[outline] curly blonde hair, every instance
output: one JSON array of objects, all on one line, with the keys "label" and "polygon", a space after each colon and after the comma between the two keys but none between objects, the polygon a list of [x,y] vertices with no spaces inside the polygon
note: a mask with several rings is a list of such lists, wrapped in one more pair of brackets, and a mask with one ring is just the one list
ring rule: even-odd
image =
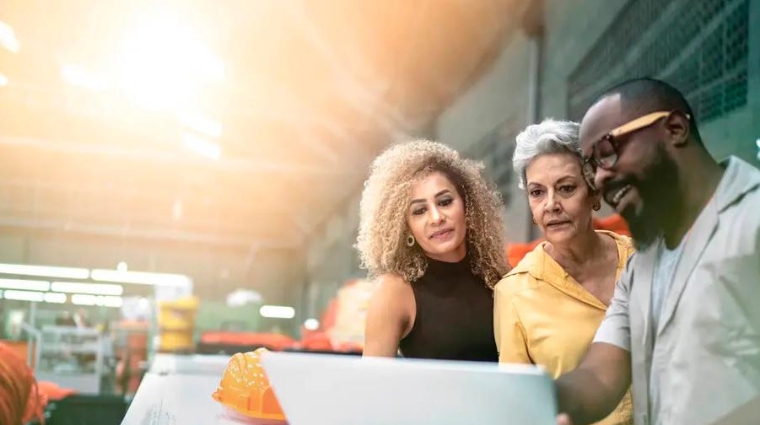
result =
[{"label": "curly blonde hair", "polygon": [[404,241],[409,231],[406,219],[406,208],[410,198],[413,184],[434,172],[441,172],[452,182],[464,201],[465,211],[467,249],[473,273],[483,279],[487,287],[492,288],[510,268],[505,258],[504,229],[502,218],[503,203],[499,192],[492,188],[481,175],[482,163],[462,158],[456,151],[440,143],[424,140],[420,140],[393,145],[375,159],[370,169],[370,175],[365,184],[360,205],[360,223],[356,247],[359,252],[362,267],[368,269],[371,278],[390,273],[399,275],[409,282],[414,282],[424,274],[428,263],[427,258],[417,244],[409,248]]}]

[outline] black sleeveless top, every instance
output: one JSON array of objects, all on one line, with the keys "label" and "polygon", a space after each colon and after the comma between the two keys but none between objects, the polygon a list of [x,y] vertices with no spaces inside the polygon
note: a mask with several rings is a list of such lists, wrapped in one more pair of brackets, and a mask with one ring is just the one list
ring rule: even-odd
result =
[{"label": "black sleeveless top", "polygon": [[412,284],[416,305],[416,315],[412,330],[400,343],[400,349],[403,356],[409,358],[417,358],[451,360],[488,361],[498,362],[498,354],[494,338],[493,323],[493,291],[486,287],[484,281],[472,273],[468,256],[456,264],[428,259],[429,265],[424,275]]}]

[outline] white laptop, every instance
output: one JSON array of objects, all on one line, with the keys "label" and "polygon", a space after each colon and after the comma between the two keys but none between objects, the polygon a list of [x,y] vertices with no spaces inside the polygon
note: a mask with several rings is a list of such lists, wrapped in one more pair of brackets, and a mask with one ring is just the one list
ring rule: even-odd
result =
[{"label": "white laptop", "polygon": [[524,365],[501,365],[485,363],[354,357],[335,355],[268,352],[262,355],[262,363],[290,425],[451,425],[455,424],[478,425],[556,425],[556,401],[553,381],[545,372],[536,367]]}]

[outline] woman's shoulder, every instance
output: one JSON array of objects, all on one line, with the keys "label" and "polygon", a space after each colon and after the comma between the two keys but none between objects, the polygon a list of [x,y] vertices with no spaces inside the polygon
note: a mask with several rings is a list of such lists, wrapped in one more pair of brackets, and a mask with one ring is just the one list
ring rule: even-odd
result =
[{"label": "woman's shoulder", "polygon": [[605,234],[612,238],[615,242],[619,252],[621,255],[621,260],[624,264],[630,256],[635,252],[635,246],[632,238],[629,236],[606,230],[595,230],[601,234]]},{"label": "woman's shoulder", "polygon": [[600,234],[604,234],[609,236],[615,240],[619,244],[628,245],[633,246],[633,241],[630,236],[615,232],[610,230],[596,229],[595,231]]},{"label": "woman's shoulder", "polygon": [[534,289],[540,284],[534,273],[536,267],[540,262],[541,256],[545,253],[541,244],[540,244],[531,251],[526,254],[494,287],[494,291],[499,292],[500,295],[513,295],[526,290]]},{"label": "woman's shoulder", "polygon": [[414,294],[411,283],[401,275],[396,273],[386,273],[376,277],[372,297],[376,299],[382,299],[391,302],[403,303],[410,300],[414,300]]},{"label": "woman's shoulder", "polygon": [[534,248],[525,254],[520,260],[505,276],[505,278],[523,274],[528,274],[538,265],[544,261],[544,256],[547,255],[544,246],[544,242],[542,242],[537,244]]},{"label": "woman's shoulder", "polygon": [[374,287],[370,303],[374,305],[382,306],[383,309],[400,312],[404,311],[409,312],[414,306],[414,294],[412,290],[411,285],[403,276],[393,273],[387,273],[376,277],[374,280]]},{"label": "woman's shoulder", "polygon": [[385,273],[375,278],[375,291],[396,292],[411,291],[411,283],[398,273]]}]

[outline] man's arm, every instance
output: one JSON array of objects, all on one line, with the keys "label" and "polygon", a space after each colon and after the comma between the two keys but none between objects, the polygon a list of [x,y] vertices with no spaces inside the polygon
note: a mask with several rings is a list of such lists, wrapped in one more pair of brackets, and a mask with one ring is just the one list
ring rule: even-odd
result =
[{"label": "man's arm", "polygon": [[562,376],[556,381],[559,411],[570,416],[574,424],[579,425],[591,423],[601,420],[611,413],[622,399],[631,384],[631,344],[630,325],[628,312],[631,283],[633,279],[632,261],[635,254],[628,259],[628,264],[617,283],[612,301],[590,347],[580,365],[572,371]]},{"label": "man's arm", "polygon": [[597,342],[592,344],[582,362],[576,369],[560,377],[556,382],[559,404],[559,411],[567,414],[572,418],[574,425],[580,425],[596,422],[604,418],[614,410],[625,394],[631,383],[631,358],[629,352],[612,344]]}]

